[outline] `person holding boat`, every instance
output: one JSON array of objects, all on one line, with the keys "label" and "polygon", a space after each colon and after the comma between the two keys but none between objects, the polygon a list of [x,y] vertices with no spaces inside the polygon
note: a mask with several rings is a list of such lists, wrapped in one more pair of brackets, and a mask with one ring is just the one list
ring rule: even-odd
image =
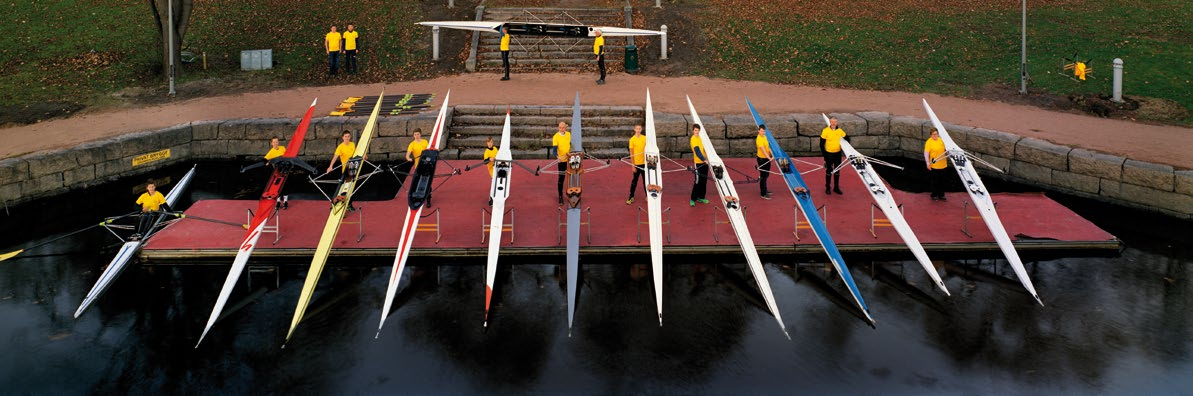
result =
[{"label": "person holding boat", "polygon": [[645,153],[646,139],[642,132],[644,127],[640,124],[636,124],[633,129],[633,135],[629,140],[628,145],[632,167],[632,177],[630,186],[628,199],[626,201],[627,205],[632,204],[635,198],[635,190],[640,176],[643,180],[644,189],[647,183],[645,176]]},{"label": "person holding boat", "polygon": [[943,190],[948,165],[947,158],[945,154],[945,147],[937,129],[933,128],[930,133],[930,137],[926,142],[924,148],[924,158],[929,174],[929,184],[930,196],[933,201],[945,201],[946,199]]},{"label": "person holding boat", "polygon": [[702,140],[700,134],[702,127],[698,124],[694,124],[692,131],[692,136],[690,139],[690,145],[693,155],[695,178],[693,188],[691,193],[689,205],[694,207],[696,202],[707,204],[711,201],[706,199],[708,171],[707,159],[702,149]]},{"label": "person holding boat", "polygon": [[[495,145],[493,137],[486,137],[486,148],[483,154],[483,161],[486,165],[490,180],[494,177],[495,158],[499,149]],[[488,205],[493,206],[493,200],[491,196],[488,199]]]},{"label": "person holding boat", "polygon": [[506,25],[502,25],[501,29],[500,48],[504,73],[504,76],[499,80],[504,81],[508,81],[510,72],[509,54],[510,36],[508,32],[508,28]]},{"label": "person holding boat", "polygon": [[[333,169],[337,159],[341,162],[341,169],[343,173],[340,179],[342,179],[350,173],[348,168],[351,159],[355,153],[356,149],[355,144],[352,140],[352,134],[349,130],[344,130],[341,135],[341,142],[337,147],[333,155],[326,173],[330,173]],[[367,160],[367,153],[362,159]]]},{"label": "person holding boat", "polygon": [[773,155],[769,147],[769,143],[766,132],[767,132],[766,125],[758,125],[758,135],[756,138],[756,159],[760,173],[759,177],[761,198],[771,200],[771,195],[768,191],[767,184],[767,180],[770,174],[771,164],[774,160]]},{"label": "person holding boat", "polygon": [[552,136],[552,147],[554,148],[558,160],[557,169],[559,173],[557,184],[559,203],[562,206],[564,202],[563,197],[564,188],[568,159],[568,153],[570,152],[571,136],[567,123],[561,121],[558,125],[557,133]]},{"label": "person holding boat", "polygon": [[595,82],[599,85],[605,84],[606,69],[605,64],[605,40],[600,29],[594,30],[595,37],[593,49],[600,73],[600,79]]},{"label": "person holding boat", "polygon": [[168,210],[168,205],[164,196],[156,190],[155,182],[149,181],[146,186],[146,192],[140,195],[136,202],[137,205],[141,206],[141,214],[136,233],[132,238],[137,238],[148,233],[153,221],[154,216],[150,213],[159,211],[162,205],[166,205]]},{"label": "person holding boat", "polygon": [[838,121],[835,117],[829,119],[829,125],[823,129],[820,138],[820,149],[825,162],[825,185],[826,195],[833,193],[842,194],[839,186],[840,172],[834,173],[833,171],[842,164],[843,154],[841,150],[840,140],[846,138],[846,132],[842,129],[838,127]]},{"label": "person holding boat", "polygon": [[267,164],[272,160],[276,158],[280,157],[285,154],[286,148],[280,145],[280,141],[279,137],[273,137],[270,142],[270,150],[265,154],[264,159]]},{"label": "person holding boat", "polygon": [[422,152],[429,147],[429,142],[421,137],[421,128],[415,128],[412,132],[412,140],[408,145],[406,149],[405,161],[398,166],[396,175],[399,183],[399,188],[404,184],[407,178],[413,171]]}]

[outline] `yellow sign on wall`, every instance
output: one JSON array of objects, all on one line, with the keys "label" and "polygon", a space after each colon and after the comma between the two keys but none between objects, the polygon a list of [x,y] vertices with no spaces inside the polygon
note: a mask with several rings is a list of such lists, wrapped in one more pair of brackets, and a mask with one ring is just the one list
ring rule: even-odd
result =
[{"label": "yellow sign on wall", "polygon": [[132,166],[136,167],[144,164],[161,160],[166,159],[170,157],[170,149],[167,149],[140,155],[133,158],[132,162]]}]

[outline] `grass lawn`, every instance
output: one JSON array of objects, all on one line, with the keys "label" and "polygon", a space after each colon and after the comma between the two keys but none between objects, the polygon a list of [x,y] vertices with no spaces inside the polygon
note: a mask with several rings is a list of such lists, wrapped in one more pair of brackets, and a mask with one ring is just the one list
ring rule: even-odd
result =
[{"label": "grass lawn", "polygon": [[[970,95],[993,83],[1019,87],[1021,14],[1018,1],[999,5],[973,1],[916,1],[908,0],[857,2],[825,0],[789,5],[776,2],[736,0],[707,0],[698,18],[709,38],[702,74],[728,78],[843,87]],[[1193,104],[1193,3],[1186,0],[1144,0],[1136,2],[1062,1],[1049,2],[1031,1],[1028,16],[1028,63],[1029,87],[1060,95],[1111,92],[1111,60],[1116,57],[1124,59],[1124,93],[1172,100],[1191,110]],[[1062,59],[1076,52],[1082,60],[1089,58],[1094,72],[1089,80],[1079,83],[1062,72]]]}]

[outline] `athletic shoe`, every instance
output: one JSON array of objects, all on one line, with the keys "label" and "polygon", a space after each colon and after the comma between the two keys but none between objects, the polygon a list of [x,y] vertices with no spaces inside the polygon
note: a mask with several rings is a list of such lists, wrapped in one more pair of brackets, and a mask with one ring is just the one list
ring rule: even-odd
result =
[{"label": "athletic shoe", "polygon": [[833,189],[833,192],[837,193],[835,194],[843,195],[843,192],[839,189],[841,188],[837,187]]},{"label": "athletic shoe", "polygon": [[629,205],[633,203],[635,198],[631,197],[624,202],[628,205]]},{"label": "athletic shoe", "polygon": [[596,81],[596,83],[599,85],[603,85],[605,84],[605,80],[603,79],[601,79]]},{"label": "athletic shoe", "polygon": [[689,203],[690,206],[693,207],[695,206],[696,201],[692,200],[690,200]]},{"label": "athletic shoe", "polygon": [[762,199],[770,200],[772,198],[770,194],[766,194],[761,196]]},{"label": "athletic shoe", "polygon": [[706,199],[702,198],[700,199],[697,200],[697,201],[703,204],[707,204],[711,202],[710,201]]},{"label": "athletic shoe", "polygon": [[500,81],[507,81],[511,79],[507,76],[500,78]]}]

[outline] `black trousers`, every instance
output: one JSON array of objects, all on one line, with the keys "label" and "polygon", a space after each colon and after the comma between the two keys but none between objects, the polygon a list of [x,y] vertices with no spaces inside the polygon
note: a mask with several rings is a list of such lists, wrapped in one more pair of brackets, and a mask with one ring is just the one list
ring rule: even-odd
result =
[{"label": "black trousers", "polygon": [[502,61],[504,72],[504,78],[508,78],[510,73],[509,54],[508,50],[504,51],[501,51]]},{"label": "black trousers", "polygon": [[598,56],[598,65],[600,72],[600,80],[604,80],[606,76],[605,57],[603,53],[602,54]]},{"label": "black trousers", "polygon": [[646,191],[646,182],[644,174],[644,169],[635,164],[630,187],[629,192],[629,198],[634,198],[636,188],[640,175],[643,180],[644,194]]},{"label": "black trousers", "polygon": [[770,174],[771,166],[771,161],[766,158],[756,158],[757,162],[760,169],[760,174],[759,178],[760,184],[760,193],[764,196],[768,194],[767,180]]},{"label": "black trousers", "polygon": [[345,50],[345,67],[347,72],[351,74],[355,73],[357,69],[357,50]]},{"label": "black trousers", "polygon": [[148,212],[142,212],[139,219],[136,233],[140,234],[144,236],[148,233],[153,221],[156,216],[156,211],[152,211]]},{"label": "black trousers", "polygon": [[329,67],[329,75],[336,75],[338,67],[339,53],[338,51],[333,51],[328,53]]},{"label": "black trousers", "polygon": [[824,152],[823,154],[825,162],[825,187],[828,188],[831,186],[839,187],[840,173],[833,173],[833,170],[837,168],[842,162],[843,156],[842,152],[839,151],[834,153],[830,152]]},{"label": "black trousers", "polygon": [[559,173],[557,185],[558,185],[559,198],[562,200],[564,193],[565,177],[566,179],[567,161],[563,162],[559,162],[557,166]]},{"label": "black trousers", "polygon": [[706,195],[708,174],[709,168],[707,163],[695,164],[695,180],[690,200],[694,201],[700,199],[705,199]]},{"label": "black trousers", "polygon": [[929,183],[930,197],[937,198],[944,197],[944,190],[945,178],[947,175],[948,168],[941,169],[929,169]]}]

